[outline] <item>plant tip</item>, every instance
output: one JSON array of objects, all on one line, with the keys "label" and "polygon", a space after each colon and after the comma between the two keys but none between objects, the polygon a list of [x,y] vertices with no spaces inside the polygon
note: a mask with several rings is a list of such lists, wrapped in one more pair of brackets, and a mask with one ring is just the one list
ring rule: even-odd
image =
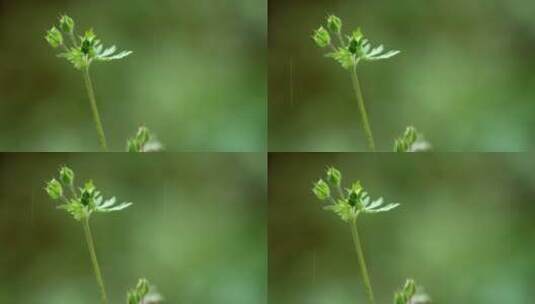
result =
[{"label": "plant tip", "polygon": [[63,45],[63,37],[60,31],[54,26],[49,30],[47,32],[45,36],[45,40],[49,43],[52,48],[57,48],[62,45]]},{"label": "plant tip", "polygon": [[330,198],[331,196],[329,185],[322,179],[319,179],[314,185],[312,189],[312,191],[319,200],[326,200]]},{"label": "plant tip", "polygon": [[326,29],[322,26],[321,25],[318,29],[313,32],[312,38],[318,47],[323,48],[328,46],[331,44],[331,40],[330,35]]},{"label": "plant tip", "polygon": [[334,33],[339,34],[341,33],[342,26],[342,22],[340,18],[332,14],[330,14],[327,18],[327,25],[328,29]]}]

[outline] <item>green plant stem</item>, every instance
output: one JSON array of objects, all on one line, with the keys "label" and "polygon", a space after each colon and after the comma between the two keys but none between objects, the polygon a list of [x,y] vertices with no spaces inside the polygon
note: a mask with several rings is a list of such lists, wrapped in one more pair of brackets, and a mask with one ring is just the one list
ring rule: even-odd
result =
[{"label": "green plant stem", "polygon": [[375,152],[375,144],[373,136],[370,125],[368,121],[368,117],[364,102],[360,85],[356,70],[356,65],[354,65],[351,71],[351,75],[352,81],[353,86],[357,100],[359,109],[361,116],[362,126],[365,132],[368,142],[369,149],[373,152]]},{"label": "green plant stem", "polygon": [[355,250],[357,254],[360,267],[361,274],[363,282],[370,304],[375,304],[375,302],[372,287],[370,281],[366,264],[357,228],[356,220],[351,223],[351,227],[353,239]]},{"label": "green plant stem", "polygon": [[108,304],[108,300],[100,268],[96,254],[94,243],[89,223],[89,218],[85,218],[83,221],[84,230],[87,243],[89,250],[94,271],[96,279],[100,289],[101,295],[101,300],[102,304]]},{"label": "green plant stem", "polygon": [[93,87],[89,72],[89,67],[84,69],[84,80],[86,87],[91,107],[95,124],[97,131],[101,148],[106,152],[108,150],[107,147],[106,139],[103,127],[101,121],[97,105]]}]

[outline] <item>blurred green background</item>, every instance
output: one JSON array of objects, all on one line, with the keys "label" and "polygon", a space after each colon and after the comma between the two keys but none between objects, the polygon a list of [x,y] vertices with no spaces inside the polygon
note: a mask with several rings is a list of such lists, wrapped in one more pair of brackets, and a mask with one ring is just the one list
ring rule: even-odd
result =
[{"label": "blurred green background", "polygon": [[495,1],[483,0],[422,1],[410,0],[349,1],[343,0],[305,1],[270,0],[268,9],[269,57],[269,151],[367,151],[349,74],[332,60],[324,57],[325,50],[317,48],[310,38],[312,31],[321,25],[329,13],[341,16],[346,32],[361,26],[373,45],[384,44],[387,49],[399,49],[403,53],[387,61],[359,64],[359,76],[379,150],[391,151],[394,138],[400,135],[407,125],[413,125],[422,131],[437,151],[527,151],[535,148],[535,138],[532,133],[535,122],[535,59],[533,55],[535,48],[535,2],[526,0]]},{"label": "blurred green background", "polygon": [[359,229],[373,285],[378,303],[392,303],[393,291],[401,287],[406,278],[413,278],[423,285],[436,303],[467,303],[478,304],[531,303],[535,295],[533,284],[535,241],[534,213],[535,181],[533,154],[425,154],[385,155],[364,153],[356,154],[291,154],[277,153],[269,156],[269,218],[268,222],[269,248],[269,298],[272,303],[347,304],[366,303],[349,225],[343,222],[335,215],[322,209],[321,204],[311,192],[312,183],[322,176],[327,165],[332,165],[342,170],[345,186],[359,178],[372,198],[384,197],[385,201],[401,203],[400,207],[388,213],[364,215],[359,220]]},{"label": "blurred green background", "polygon": [[45,181],[54,177],[60,164],[68,164],[76,171],[78,183],[92,178],[105,197],[115,196],[121,201],[131,201],[135,204],[128,209],[115,213],[93,215],[91,223],[99,258],[111,303],[125,303],[126,288],[133,287],[142,275],[158,286],[167,303],[266,303],[266,156],[259,154],[176,154],[126,155],[94,154],[0,154],[0,303],[98,303],[99,295],[81,225],[64,212],[55,208],[56,202],[49,199],[42,189]]},{"label": "blurred green background", "polygon": [[58,14],[67,13],[76,20],[78,33],[92,27],[105,46],[115,44],[120,49],[134,50],[134,54],[124,60],[107,64],[95,63],[91,71],[103,122],[111,150],[125,151],[127,137],[133,136],[138,126],[144,124],[156,133],[168,151],[264,151],[266,144],[266,2],[257,0],[187,1],[166,0],[156,1],[132,0],[97,1],[35,0],[9,1],[0,0],[0,120],[0,151],[99,151],[99,146],[81,73],[64,60],[56,57],[57,52],[44,41],[44,34],[57,20]]}]

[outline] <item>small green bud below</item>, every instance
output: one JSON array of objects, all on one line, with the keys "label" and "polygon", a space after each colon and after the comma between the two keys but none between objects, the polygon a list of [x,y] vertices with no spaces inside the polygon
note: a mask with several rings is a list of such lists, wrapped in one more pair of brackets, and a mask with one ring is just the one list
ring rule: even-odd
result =
[{"label": "small green bud below", "polygon": [[413,295],[416,293],[416,285],[414,280],[410,279],[408,279],[405,284],[403,288],[403,292],[408,295],[412,296]]},{"label": "small green bud below", "polygon": [[415,142],[417,139],[417,132],[415,128],[411,126],[407,127],[404,133],[404,138],[409,142]]},{"label": "small green bud below", "polygon": [[397,152],[406,152],[409,150],[409,146],[404,140],[400,139],[396,139],[395,142],[394,147],[394,151]]},{"label": "small green bud below", "polygon": [[327,30],[322,26],[320,26],[320,28],[315,31],[314,32],[312,36],[313,39],[316,44],[321,48],[327,47],[331,43],[331,39],[329,34]]},{"label": "small green bud below", "polygon": [[412,303],[411,299],[415,296],[416,292],[416,284],[414,280],[410,279],[408,279],[404,285],[402,290],[395,293],[394,299],[394,303],[397,304],[408,304]]},{"label": "small green bud below", "polygon": [[314,186],[312,190],[318,199],[323,200],[330,198],[330,189],[328,185],[324,180],[320,179],[314,185]]},{"label": "small green bud below", "polygon": [[150,287],[149,284],[148,280],[144,279],[139,279],[139,280],[135,288],[136,289],[132,289],[128,290],[127,295],[127,303],[130,304],[138,304],[142,303],[142,302],[149,292]]},{"label": "small green bud below", "polygon": [[65,166],[63,166],[60,170],[59,175],[60,173],[60,180],[63,184],[68,185],[73,185],[74,177],[74,173],[69,167]]},{"label": "small green bud below", "polygon": [[140,278],[137,284],[136,289],[140,295],[145,296],[149,291],[149,283],[147,279],[142,278],[141,280]]},{"label": "small green bud below", "polygon": [[423,139],[423,137],[413,126],[407,127],[402,136],[396,139],[394,143],[394,152],[410,152],[427,151],[431,149],[431,147],[429,143]]},{"label": "small green bud below", "polygon": [[332,184],[338,186],[342,185],[341,184],[342,178],[341,172],[335,168],[333,167],[329,167],[327,170],[327,181]]},{"label": "small green bud below", "polygon": [[327,26],[329,30],[333,32],[338,34],[341,33],[342,23],[341,19],[338,17],[334,15],[329,15],[327,19]]},{"label": "small green bud below", "polygon": [[60,18],[59,22],[59,26],[61,30],[67,33],[73,33],[74,27],[75,24],[73,19],[70,17],[66,15],[62,15]]},{"label": "small green bud below", "polygon": [[63,44],[63,37],[61,33],[56,27],[53,27],[49,30],[48,30],[45,36],[46,41],[54,48],[57,48]]},{"label": "small green bud below", "polygon": [[156,140],[154,135],[150,131],[146,126],[140,126],[135,136],[127,140],[127,152],[153,152],[160,151],[163,149],[161,144]]},{"label": "small green bud below", "polygon": [[55,179],[52,179],[52,180],[48,182],[45,188],[45,190],[48,194],[53,200],[56,200],[62,197],[63,195],[63,191],[61,183]]},{"label": "small green bud below", "polygon": [[150,138],[150,134],[149,130],[145,126],[141,126],[138,130],[136,137],[139,141],[143,143],[147,143],[148,142]]}]

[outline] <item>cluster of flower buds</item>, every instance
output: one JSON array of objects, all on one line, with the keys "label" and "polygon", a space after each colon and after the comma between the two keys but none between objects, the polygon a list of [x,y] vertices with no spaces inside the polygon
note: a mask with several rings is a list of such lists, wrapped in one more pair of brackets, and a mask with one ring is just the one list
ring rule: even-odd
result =
[{"label": "cluster of flower buds", "polygon": [[354,182],[350,188],[345,189],[345,193],[342,188],[342,175],[340,171],[333,167],[329,167],[326,171],[325,179],[321,178],[313,185],[312,191],[319,200],[331,202],[324,209],[334,212],[344,221],[349,222],[355,221],[360,213],[374,213],[385,212],[395,208],[400,204],[388,204],[384,205],[383,198],[372,201],[367,193],[364,189],[359,181]]},{"label": "cluster of flower buds", "polygon": [[[77,36],[75,32],[75,23],[73,19],[66,15],[60,15],[58,27],[54,26],[45,33],[45,40],[49,43],[52,48],[60,48],[64,51],[57,56],[67,59],[78,70],[88,68],[93,61],[109,61],[121,59],[131,54],[131,51],[123,51],[115,54],[116,49],[115,45],[105,49],[97,38],[92,29],[85,31],[83,36]],[[68,39],[64,39],[65,34]]]},{"label": "cluster of flower buds", "polygon": [[[326,22],[326,26],[321,26],[313,32],[312,37],[317,46],[321,48],[330,47],[332,51],[326,56],[332,58],[338,62],[345,68],[349,68],[356,67],[360,61],[373,61],[387,59],[397,55],[400,51],[394,50],[384,52],[383,44],[373,49],[368,41],[364,36],[360,28],[353,31],[351,35],[342,36],[342,22],[340,18],[334,15],[328,15]],[[337,42],[331,37],[336,37]]]},{"label": "cluster of flower buds", "polygon": [[122,210],[130,206],[132,203],[126,203],[116,204],[115,196],[108,200],[104,200],[100,193],[95,187],[91,179],[76,191],[74,184],[75,173],[68,166],[62,166],[59,171],[59,175],[58,179],[54,178],[47,182],[44,189],[50,198],[54,200],[59,200],[63,203],[57,207],[65,210],[77,220],[88,219],[93,212],[100,212],[104,213]]},{"label": "cluster of flower buds", "polygon": [[46,32],[45,39],[53,48],[57,48],[61,46],[65,46],[64,44],[64,40],[62,32],[63,32],[69,35],[73,35],[74,29],[75,24],[73,19],[66,15],[62,15],[59,19],[59,26],[58,24],[59,29],[55,26]]},{"label": "cluster of flower buds", "polygon": [[64,166],[59,169],[59,181],[54,178],[47,182],[45,189],[50,198],[54,200],[65,199],[63,188],[63,184],[68,187],[73,187],[74,177],[74,173],[69,167]]}]

